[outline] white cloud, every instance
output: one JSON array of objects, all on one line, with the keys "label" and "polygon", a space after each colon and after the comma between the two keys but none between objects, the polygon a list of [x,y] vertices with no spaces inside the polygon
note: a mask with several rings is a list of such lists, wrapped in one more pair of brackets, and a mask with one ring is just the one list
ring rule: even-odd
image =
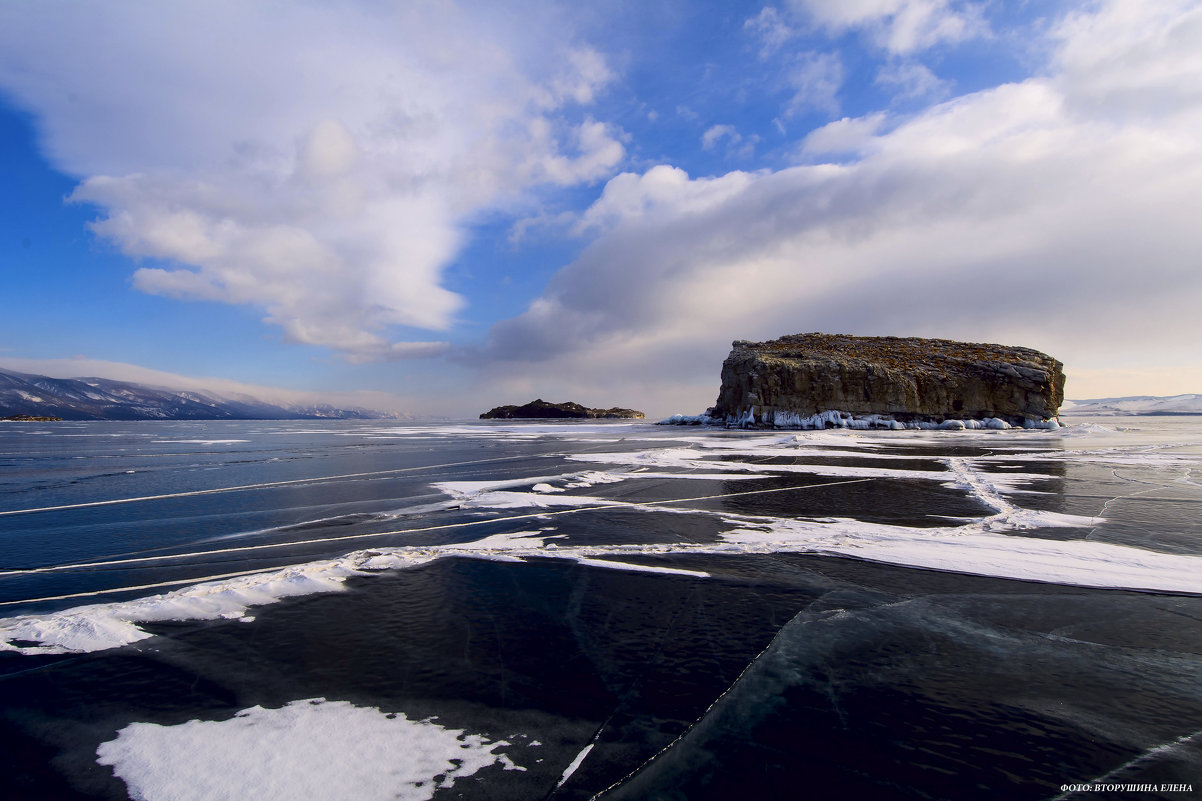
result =
[{"label": "white cloud", "polygon": [[885,65],[878,70],[874,83],[880,86],[893,89],[895,100],[901,100],[922,98],[931,99],[940,99],[948,93],[948,83],[940,79],[925,65],[915,62],[900,62]]},{"label": "white cloud", "polygon": [[826,0],[793,0],[791,6],[796,13],[837,34],[850,30],[864,30],[877,45],[894,54],[908,54],[929,48],[942,42],[954,43],[985,35],[987,28],[976,5],[968,3],[955,3],[948,0],[841,0],[837,3]]},{"label": "white cloud", "polygon": [[[519,374],[583,392],[655,384],[664,411],[698,411],[713,400],[719,362],[734,338],[763,338],[814,330],[943,337],[1024,345],[1043,349],[1068,363],[1070,396],[1074,364],[1089,376],[1090,395],[1125,394],[1103,386],[1097,370],[1176,363],[1180,375],[1202,381],[1202,361],[1197,353],[1196,309],[1202,306],[1202,273],[1196,268],[1202,241],[1195,215],[1202,202],[1202,100],[1193,78],[1175,67],[1202,52],[1202,33],[1195,10],[1176,4],[1145,5],[1137,26],[1118,22],[1136,6],[1115,2],[1092,17],[1074,16],[1058,29],[1063,43],[1049,75],[964,96],[904,119],[878,114],[832,123],[806,140],[810,154],[853,151],[856,161],[695,179],[668,165],[612,178],[585,218],[600,234],[575,262],[562,270],[525,314],[493,327],[489,355],[526,362]],[[1136,103],[1142,90],[1175,103]],[[1107,62],[1130,67],[1109,71],[1087,67]]]},{"label": "white cloud", "polygon": [[886,122],[887,116],[883,111],[860,117],[852,118],[845,117],[827,124],[810,132],[803,140],[801,150],[805,156],[817,156],[837,154],[863,153],[876,142],[879,131]]},{"label": "white cloud", "polygon": [[614,137],[615,132],[609,125],[589,119],[570,130],[570,138],[575,146],[576,155],[564,155],[559,153],[554,140],[552,123],[543,118],[537,118],[530,123],[531,140],[543,146],[528,167],[529,174],[539,181],[560,185],[569,185],[585,182],[591,182],[611,173],[624,156],[624,146]]},{"label": "white cloud", "polygon": [[831,113],[837,113],[839,108],[837,95],[843,81],[843,65],[838,53],[807,52],[798,54],[786,71],[785,80],[794,93],[786,108],[786,115],[795,115],[809,108],[814,108]]},{"label": "white cloud", "polygon": [[702,147],[707,150],[712,149],[721,139],[725,138],[732,144],[738,144],[742,139],[734,126],[725,124],[719,124],[711,127],[705,131],[701,138]]},{"label": "white cloud", "polygon": [[725,151],[727,156],[745,159],[752,156],[757,145],[761,140],[760,135],[754,134],[744,137],[733,125],[719,124],[711,127],[704,132],[701,138],[702,147],[706,150],[712,150],[721,142],[726,142]]},{"label": "white cloud", "polygon": [[602,55],[565,37],[553,9],[515,15],[483,5],[300,2],[283,7],[233,2],[149,4],[117,1],[99,6],[60,2],[0,6],[0,86],[37,115],[45,149],[56,166],[83,179],[73,197],[103,210],[94,229],[128,254],[165,261],[138,269],[133,284],[147,293],[259,306],[288,340],[327,346],[353,359],[400,358],[443,350],[438,342],[395,343],[389,333],[401,327],[438,332],[451,326],[465,301],[442,284],[442,270],[461,249],[465,221],[493,207],[522,205],[524,195],[541,185],[569,185],[608,177],[624,157],[621,131],[578,114],[615,76]]},{"label": "white cloud", "polygon": [[597,91],[613,80],[616,76],[608,66],[603,55],[590,47],[585,46],[567,51],[567,59],[570,69],[554,78],[551,83],[553,91],[552,95],[546,103],[547,107],[553,109],[561,106],[566,99],[582,105],[590,104],[594,101]]},{"label": "white cloud", "polygon": [[1061,44],[1055,63],[1069,101],[1092,113],[1117,117],[1134,114],[1168,115],[1179,109],[1191,114],[1202,100],[1202,15],[1202,7],[1191,0],[1114,0],[1092,14],[1080,12],[1069,15],[1053,33]]},{"label": "white cloud", "polygon": [[797,35],[797,31],[786,23],[779,11],[774,7],[769,6],[762,9],[759,14],[746,20],[743,28],[758,37],[761,43],[760,57],[765,59],[771,56],[793,37]]},{"label": "white cloud", "polygon": [[600,197],[582,216],[577,231],[581,232],[589,228],[610,229],[622,224],[639,225],[651,225],[700,214],[715,208],[745,188],[753,178],[750,174],[735,171],[718,178],[691,179],[682,169],[666,165],[660,165],[650,169],[642,175],[623,173],[610,180],[606,185]]}]

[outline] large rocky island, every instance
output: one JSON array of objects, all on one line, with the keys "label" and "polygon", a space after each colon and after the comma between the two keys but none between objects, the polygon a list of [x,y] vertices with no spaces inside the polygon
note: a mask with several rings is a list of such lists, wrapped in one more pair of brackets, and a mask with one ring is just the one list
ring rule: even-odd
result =
[{"label": "large rocky island", "polygon": [[480,415],[480,419],[541,419],[546,418],[591,419],[643,419],[645,415],[639,411],[618,407],[606,409],[587,408],[575,402],[555,403],[546,402],[540,398],[523,405],[509,405],[496,407]]},{"label": "large rocky island", "polygon": [[716,405],[695,419],[678,416],[664,422],[709,423],[740,427],[810,428],[838,427],[883,428],[929,427],[956,428],[1056,427],[1064,386],[1063,364],[1047,355],[1028,348],[933,339],[852,336],[814,333],[792,335],[766,342],[736,341],[722,368],[722,385]]}]

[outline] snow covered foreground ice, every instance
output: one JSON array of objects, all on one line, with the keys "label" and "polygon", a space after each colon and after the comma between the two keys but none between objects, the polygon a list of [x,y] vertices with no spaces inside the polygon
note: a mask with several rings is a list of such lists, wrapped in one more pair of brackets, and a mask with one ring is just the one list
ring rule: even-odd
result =
[{"label": "snow covered foreground ice", "polygon": [[22,481],[0,485],[0,628],[0,766],[27,798],[304,797],[305,787],[329,798],[591,799],[787,797],[804,782],[816,797],[906,798],[900,786],[934,797],[1048,798],[1065,782],[1196,775],[1202,702],[1199,561],[1202,557],[1202,425],[1103,421],[1058,430],[734,432],[619,424],[458,425],[250,424],[26,428],[8,442],[23,461]]},{"label": "snow covered foreground ice", "polygon": [[412,721],[407,716],[320,698],[297,700],[279,709],[249,708],[222,722],[194,720],[174,726],[134,722],[97,748],[98,763],[111,766],[135,798],[147,801],[353,801],[429,801],[438,789],[451,788],[456,780],[496,764],[507,770],[525,770],[500,751],[512,745],[440,726],[432,720]]}]

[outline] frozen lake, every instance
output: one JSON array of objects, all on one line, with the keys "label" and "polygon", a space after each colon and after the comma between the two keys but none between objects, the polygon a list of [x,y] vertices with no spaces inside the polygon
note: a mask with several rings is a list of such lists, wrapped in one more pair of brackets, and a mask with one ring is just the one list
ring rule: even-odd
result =
[{"label": "frozen lake", "polygon": [[722,799],[736,797],[1053,798],[1079,783],[1202,783],[1202,417],[1071,418],[1061,431],[740,432],[622,422],[401,424],[373,422],[35,423],[0,425],[0,760],[20,798],[237,798]]}]

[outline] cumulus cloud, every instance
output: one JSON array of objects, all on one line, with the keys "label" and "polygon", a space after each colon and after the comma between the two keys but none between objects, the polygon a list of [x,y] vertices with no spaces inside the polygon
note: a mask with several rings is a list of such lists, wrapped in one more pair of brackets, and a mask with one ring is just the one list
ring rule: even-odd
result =
[{"label": "cumulus cloud", "polygon": [[711,127],[704,132],[701,138],[702,148],[708,150],[713,148],[721,139],[726,138],[731,142],[736,144],[742,139],[734,126],[726,124],[718,124]]},{"label": "cumulus cloud", "polygon": [[615,77],[602,54],[567,37],[552,11],[511,15],[484,5],[301,2],[282,7],[236,2],[146,4],[119,0],[102,6],[52,1],[35,6],[7,4],[0,8],[0,86],[37,115],[46,152],[58,167],[83,179],[72,198],[102,209],[94,230],[129,255],[159,260],[136,271],[133,285],[144,292],[260,307],[288,340],[330,347],[355,360],[404,358],[443,351],[441,342],[394,342],[397,330],[443,331],[453,324],[464,300],[442,284],[442,271],[462,248],[466,220],[501,204],[520,205],[525,194],[542,185],[567,186],[607,178],[625,157],[621,131],[582,113]]},{"label": "cumulus cloud", "polygon": [[577,229],[578,234],[590,228],[605,231],[627,225],[656,226],[716,209],[747,186],[752,179],[752,175],[737,171],[715,178],[690,179],[685,171],[668,165],[658,165],[642,175],[623,173],[610,180],[599,197],[582,216]]},{"label": "cumulus cloud", "polygon": [[[835,122],[806,139],[809,156],[851,151],[851,161],[697,179],[666,165],[613,178],[583,219],[599,233],[578,259],[562,270],[524,314],[494,326],[489,344],[490,358],[528,361],[522,375],[595,390],[654,381],[677,401],[675,410],[698,411],[711,401],[717,366],[733,338],[764,338],[812,330],[947,337],[1018,344],[1044,349],[1069,363],[1083,370],[1177,362],[1180,374],[1202,380],[1196,349],[1196,309],[1202,305],[1202,279],[1195,256],[1202,248],[1194,211],[1202,206],[1202,101],[1195,79],[1177,67],[1202,53],[1200,13],[1185,3],[1114,2],[1091,15],[1072,15],[1057,29],[1058,48],[1046,75],[962,96],[906,118],[879,113]],[[708,373],[691,372],[708,361]]]},{"label": "cumulus cloud", "polygon": [[840,109],[837,95],[843,81],[844,71],[842,61],[837,53],[806,52],[797,54],[786,71],[785,80],[794,92],[786,107],[786,116],[792,116],[811,108],[834,114]]},{"label": "cumulus cloud", "polygon": [[1202,29],[1202,6],[1188,0],[1150,0],[1143,2],[1126,1],[1109,3],[1098,13],[1075,12],[1067,16],[1053,33],[1060,45],[1054,61],[1068,100],[1087,112],[1114,118],[1131,114],[1170,115],[1178,110],[1191,115],[1202,101]]},{"label": "cumulus cloud", "polygon": [[[785,117],[792,117],[809,110],[815,109],[833,114],[838,112],[839,104],[837,96],[843,82],[844,69],[842,60],[837,52],[806,50],[780,52],[786,44],[800,35],[803,31],[789,24],[778,9],[768,5],[757,15],[744,21],[743,29],[760,42],[759,59],[765,62],[776,57],[780,64],[780,87],[790,93],[783,111]],[[702,145],[709,150],[718,138],[725,135],[737,136],[733,127],[728,125],[716,125],[707,130]],[[777,128],[784,132],[783,124],[777,119]]]},{"label": "cumulus cloud", "polygon": [[948,93],[948,83],[938,77],[925,65],[915,62],[900,62],[886,65],[878,70],[874,83],[893,90],[895,99],[902,100],[922,98],[939,99]]},{"label": "cumulus cloud", "polygon": [[802,141],[801,153],[806,156],[822,156],[838,154],[862,154],[878,141],[877,135],[882,127],[887,121],[887,115],[883,112],[877,112],[865,116],[854,118],[845,117],[827,124],[810,132]]},{"label": "cumulus cloud", "polygon": [[797,31],[787,23],[779,11],[774,7],[769,6],[762,9],[759,14],[746,20],[743,28],[759,39],[761,44],[760,57],[764,59],[768,58],[781,48],[784,44],[797,35]]},{"label": "cumulus cloud", "polygon": [[837,2],[822,0],[792,0],[791,7],[799,15],[836,34],[851,30],[864,30],[877,45],[894,54],[907,54],[926,49],[943,42],[955,43],[983,35],[987,30],[977,6],[969,3],[955,3],[948,0],[844,0]]}]

